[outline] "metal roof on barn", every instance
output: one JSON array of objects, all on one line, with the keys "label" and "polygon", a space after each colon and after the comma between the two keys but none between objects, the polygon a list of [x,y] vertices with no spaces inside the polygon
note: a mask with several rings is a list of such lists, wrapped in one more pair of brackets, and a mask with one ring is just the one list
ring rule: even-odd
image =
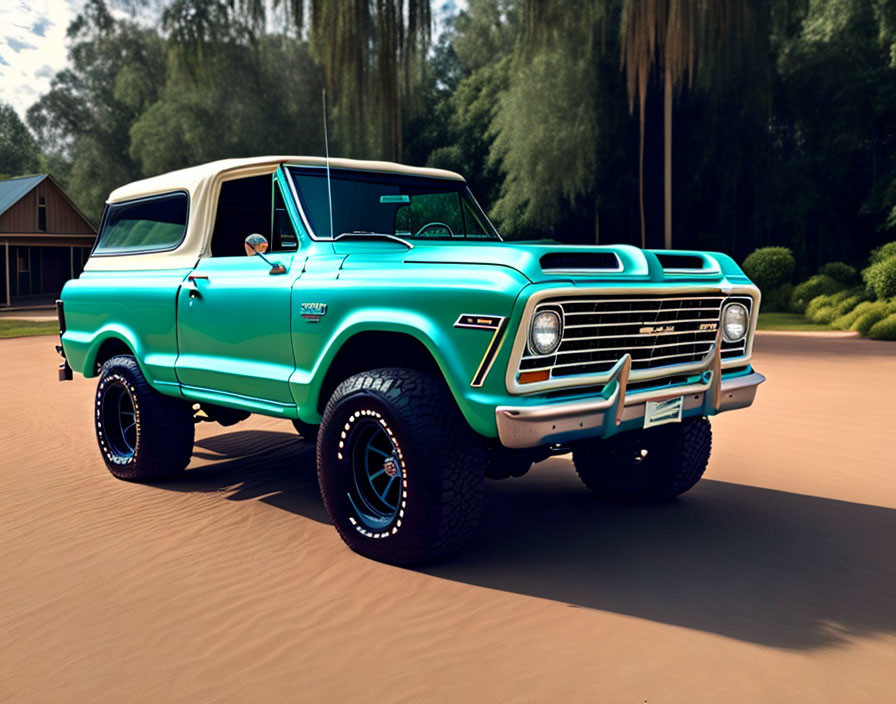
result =
[{"label": "metal roof on barn", "polygon": [[21,177],[5,180],[0,180],[0,216],[18,202],[36,186],[49,176],[47,174],[40,174],[32,176]]}]

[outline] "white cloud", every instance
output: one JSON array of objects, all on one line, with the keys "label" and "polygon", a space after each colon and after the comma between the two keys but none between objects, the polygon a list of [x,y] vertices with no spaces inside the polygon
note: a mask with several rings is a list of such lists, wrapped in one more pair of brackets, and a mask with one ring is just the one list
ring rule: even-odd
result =
[{"label": "white cloud", "polygon": [[46,29],[54,24],[49,18],[43,17],[35,21],[31,28],[32,34],[43,38],[46,34]]},{"label": "white cloud", "polygon": [[39,97],[49,90],[52,75],[67,65],[67,48],[66,29],[83,5],[83,0],[14,0],[0,4],[0,22],[4,35],[0,40],[0,100],[10,103],[23,118],[28,107]]}]

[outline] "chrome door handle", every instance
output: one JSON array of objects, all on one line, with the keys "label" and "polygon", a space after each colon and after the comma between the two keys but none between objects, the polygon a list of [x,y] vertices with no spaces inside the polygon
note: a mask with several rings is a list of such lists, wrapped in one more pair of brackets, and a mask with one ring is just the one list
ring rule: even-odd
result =
[{"label": "chrome door handle", "polygon": [[188,275],[187,280],[190,284],[189,285],[185,284],[184,289],[188,291],[188,294],[191,299],[200,298],[202,297],[201,292],[195,284],[196,280],[204,280],[208,281],[209,279],[208,275],[192,273]]}]

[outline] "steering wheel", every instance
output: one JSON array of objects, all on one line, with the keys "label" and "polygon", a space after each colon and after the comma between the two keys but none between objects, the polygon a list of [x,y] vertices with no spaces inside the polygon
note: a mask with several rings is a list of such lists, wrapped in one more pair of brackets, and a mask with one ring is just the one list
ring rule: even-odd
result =
[{"label": "steering wheel", "polygon": [[446,232],[453,237],[454,233],[450,226],[442,222],[434,221],[427,224],[420,228],[414,236],[419,236],[423,234],[428,230],[434,228],[443,228]]}]

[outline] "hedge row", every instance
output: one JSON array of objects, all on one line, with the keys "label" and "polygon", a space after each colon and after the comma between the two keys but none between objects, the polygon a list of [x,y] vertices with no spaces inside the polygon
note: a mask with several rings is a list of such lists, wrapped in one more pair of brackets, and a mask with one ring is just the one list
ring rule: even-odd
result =
[{"label": "hedge row", "polygon": [[896,339],[896,299],[868,301],[863,289],[857,288],[819,296],[813,299],[806,308],[805,317],[812,322],[827,324],[836,329],[857,331],[864,336],[880,339]]},{"label": "hedge row", "polygon": [[824,265],[817,274],[795,286],[790,282],[796,261],[790,250],[783,247],[771,247],[758,249],[749,255],[743,265],[744,271],[763,292],[762,311],[789,312],[804,314],[809,321],[831,325],[834,329],[855,330],[865,336],[877,339],[896,340],[896,240],[873,250],[869,257],[869,266],[860,273],[853,267],[843,262],[834,262]]}]

